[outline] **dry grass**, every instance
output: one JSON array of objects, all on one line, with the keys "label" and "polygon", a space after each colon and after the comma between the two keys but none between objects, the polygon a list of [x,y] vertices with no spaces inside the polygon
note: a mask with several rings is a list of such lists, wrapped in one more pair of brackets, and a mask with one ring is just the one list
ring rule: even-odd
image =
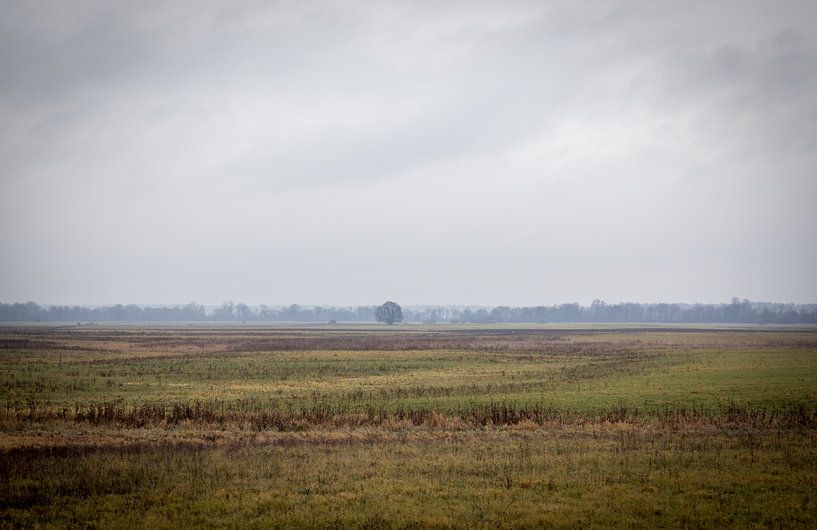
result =
[{"label": "dry grass", "polygon": [[817,332],[786,330],[763,331],[611,328],[588,330],[495,327],[375,329],[98,327],[54,328],[0,328],[0,477],[0,527],[393,527],[807,527],[817,526]]}]

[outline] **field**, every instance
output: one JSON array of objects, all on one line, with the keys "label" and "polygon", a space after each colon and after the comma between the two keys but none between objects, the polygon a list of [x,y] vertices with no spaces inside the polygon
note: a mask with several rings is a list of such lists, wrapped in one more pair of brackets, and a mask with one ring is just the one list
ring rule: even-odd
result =
[{"label": "field", "polygon": [[315,326],[311,327],[211,326],[32,326],[0,328],[0,524],[4,527],[401,527],[817,527],[817,330],[807,328],[579,327],[517,326]]}]

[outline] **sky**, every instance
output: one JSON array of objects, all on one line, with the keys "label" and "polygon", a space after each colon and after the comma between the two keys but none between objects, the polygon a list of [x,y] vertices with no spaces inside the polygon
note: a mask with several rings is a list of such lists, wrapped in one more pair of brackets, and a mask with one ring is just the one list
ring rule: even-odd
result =
[{"label": "sky", "polygon": [[536,305],[569,302],[724,302],[735,296],[761,301],[817,303],[817,1],[654,1],[416,2],[227,1],[3,1],[0,25],[0,302],[33,300],[45,304],[206,303],[369,305],[392,299],[404,304]]}]

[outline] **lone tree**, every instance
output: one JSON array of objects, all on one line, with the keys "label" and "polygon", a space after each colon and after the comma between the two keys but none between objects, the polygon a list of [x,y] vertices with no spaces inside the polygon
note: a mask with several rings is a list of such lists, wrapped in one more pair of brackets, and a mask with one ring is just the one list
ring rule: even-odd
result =
[{"label": "lone tree", "polygon": [[398,304],[392,301],[388,301],[376,308],[375,314],[376,320],[380,322],[384,322],[390,325],[396,322],[400,322],[403,320],[402,309]]}]

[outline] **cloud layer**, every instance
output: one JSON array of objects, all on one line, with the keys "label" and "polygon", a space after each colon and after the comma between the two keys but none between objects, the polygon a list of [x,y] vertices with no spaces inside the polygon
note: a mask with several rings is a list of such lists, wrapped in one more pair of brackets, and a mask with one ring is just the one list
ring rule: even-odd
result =
[{"label": "cloud layer", "polygon": [[817,42],[817,6],[812,2],[504,2],[478,3],[246,2],[110,3],[10,2],[0,22],[0,213],[0,299],[64,303],[167,303],[237,299],[253,303],[360,304],[391,298],[406,303],[534,304],[593,300],[721,301],[736,295],[761,300],[808,302],[817,299]]}]

